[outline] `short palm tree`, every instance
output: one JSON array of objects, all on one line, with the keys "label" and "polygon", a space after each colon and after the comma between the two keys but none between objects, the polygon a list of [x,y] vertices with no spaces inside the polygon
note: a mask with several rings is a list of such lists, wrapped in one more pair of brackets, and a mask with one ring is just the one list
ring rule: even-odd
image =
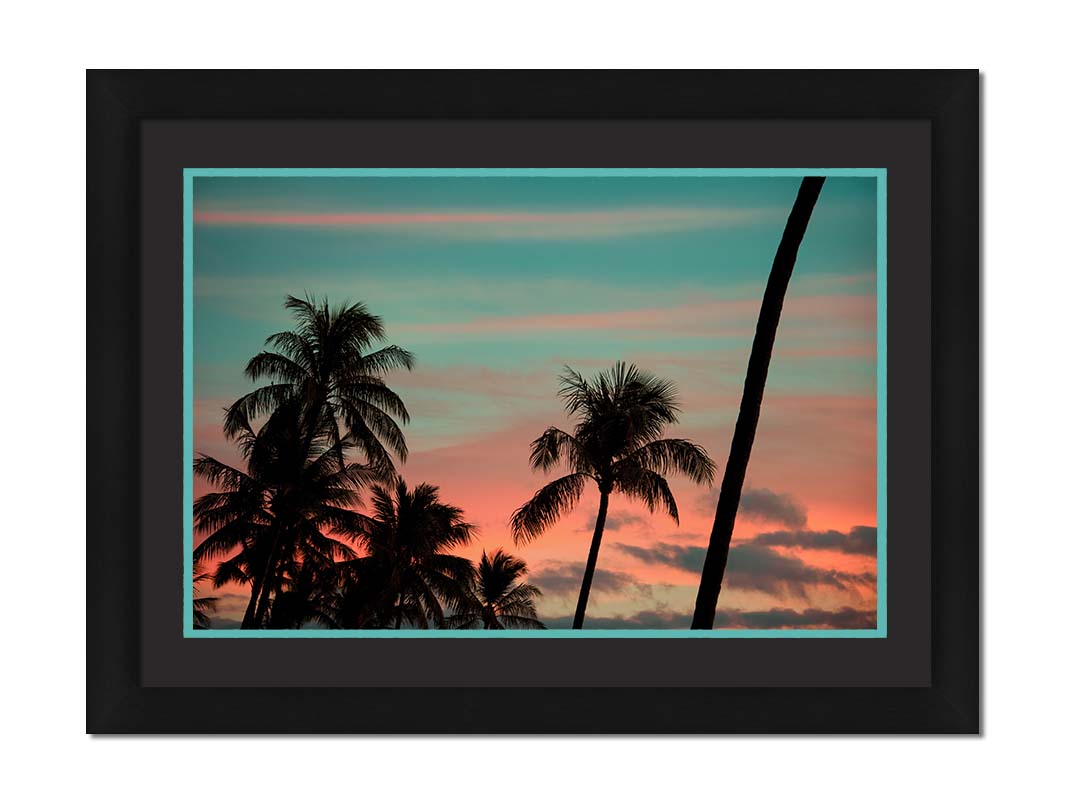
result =
[{"label": "short palm tree", "polygon": [[573,628],[582,628],[612,492],[617,492],[644,503],[652,513],[662,508],[678,523],[678,508],[665,476],[679,472],[701,485],[712,485],[716,467],[702,447],[687,440],[659,438],[668,425],[677,422],[679,407],[675,385],[622,362],[588,380],[568,367],[560,378],[560,394],[569,415],[577,420],[572,434],[551,426],[531,444],[530,465],[547,473],[562,462],[570,473],[547,484],[514,513],[510,521],[515,542],[524,543],[537,538],[579,502],[587,482],[594,481],[601,496],[586,567],[577,602]]},{"label": "short palm tree", "polygon": [[269,623],[269,606],[301,568],[316,568],[328,575],[335,561],[351,558],[356,554],[345,543],[323,532],[329,531],[353,542],[368,520],[351,508],[359,503],[359,492],[382,477],[382,471],[346,461],[344,454],[356,445],[348,434],[334,442],[327,420],[321,420],[309,450],[305,450],[302,406],[297,400],[281,405],[258,431],[253,429],[246,414],[237,414],[233,437],[246,463],[243,470],[202,454],[194,460],[193,471],[220,489],[197,498],[193,507],[195,530],[206,537],[193,552],[196,562],[226,558],[215,566],[214,584],[217,588],[231,582],[252,586],[241,628],[259,628]]},{"label": "short palm tree", "polygon": [[210,573],[198,572],[193,577],[193,621],[195,629],[206,629],[211,627],[211,619],[210,615],[217,607],[218,597],[203,596],[196,585],[210,577]]},{"label": "short palm tree", "polygon": [[284,305],[296,318],[296,330],[275,333],[266,339],[268,349],[251,358],[244,372],[251,381],[266,379],[271,382],[241,397],[227,411],[224,428],[227,436],[239,435],[243,421],[269,414],[285,403],[298,399],[304,411],[305,449],[309,449],[321,421],[327,422],[334,444],[340,441],[346,433],[370,463],[378,468],[393,468],[391,453],[403,461],[407,454],[405,438],[396,420],[407,424],[410,418],[402,400],[385,384],[384,377],[391,369],[412,369],[415,360],[411,353],[394,345],[369,350],[385,338],[384,324],[361,303],[331,307],[326,298],[320,303],[310,296],[304,299],[288,296]]},{"label": "short palm tree", "polygon": [[371,505],[374,515],[356,536],[368,554],[343,565],[350,575],[348,586],[353,595],[341,598],[341,605],[348,607],[343,615],[349,623],[357,622],[366,627],[400,627],[405,624],[419,628],[444,625],[446,608],[455,609],[462,605],[473,568],[470,561],[448,551],[471,542],[476,534],[475,526],[463,520],[463,510],[440,501],[438,487],[423,483],[411,488],[399,477],[392,489],[379,485],[372,488]]},{"label": "short palm tree", "polygon": [[542,629],[546,627],[538,620],[535,601],[542,594],[538,588],[528,583],[519,581],[528,573],[526,562],[499,549],[488,555],[484,552],[472,576],[473,580],[468,589],[466,606],[448,620],[449,628],[468,629],[479,627],[486,629]]}]

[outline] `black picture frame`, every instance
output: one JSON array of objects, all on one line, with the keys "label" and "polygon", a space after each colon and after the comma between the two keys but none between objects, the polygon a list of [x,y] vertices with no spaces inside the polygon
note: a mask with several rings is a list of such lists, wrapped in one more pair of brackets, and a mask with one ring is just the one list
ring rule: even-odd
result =
[{"label": "black picture frame", "polygon": [[[657,71],[527,72],[89,71],[87,75],[87,731],[97,733],[974,733],[980,730],[979,681],[978,359],[979,92],[977,70],[921,71]],[[924,119],[930,121],[932,140],[932,532],[931,683],[926,688],[148,688],[140,681],[140,397],[140,133],[142,121],[161,119],[554,120]],[[499,707],[523,707],[522,716],[499,716]]]}]

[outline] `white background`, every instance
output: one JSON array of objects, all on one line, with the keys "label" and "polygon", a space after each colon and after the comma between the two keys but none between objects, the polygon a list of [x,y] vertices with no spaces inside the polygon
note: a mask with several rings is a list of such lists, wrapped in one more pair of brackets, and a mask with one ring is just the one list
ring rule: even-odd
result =
[{"label": "white background", "polygon": [[[249,2],[10,4],[4,10],[2,97],[3,341],[2,443],[4,560],[0,572],[4,625],[1,778],[8,797],[402,797],[813,797],[1049,796],[1062,792],[1064,547],[1064,380],[1065,258],[1063,26],[1051,3],[819,2],[730,3],[612,2],[277,3]],[[984,735],[980,738],[611,738],[607,739],[89,738],[84,732],[84,74],[84,67],[980,67],[984,73]]]}]

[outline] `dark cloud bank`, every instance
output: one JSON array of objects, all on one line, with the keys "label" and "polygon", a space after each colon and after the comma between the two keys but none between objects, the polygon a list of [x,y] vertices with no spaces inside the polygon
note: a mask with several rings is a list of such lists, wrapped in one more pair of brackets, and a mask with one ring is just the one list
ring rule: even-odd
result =
[{"label": "dark cloud bank", "polygon": [[[547,562],[529,580],[546,594],[576,594],[579,588],[584,574],[585,564],[580,562]],[[628,573],[598,568],[594,574],[593,588],[599,592],[616,593],[636,589],[647,593],[649,586],[641,582]]]},{"label": "dark cloud bank", "polygon": [[[850,532],[797,530],[768,532],[732,546],[727,574],[727,584],[732,588],[759,591],[779,599],[807,599],[811,590],[827,588],[851,592],[876,585],[877,577],[873,572],[850,572],[809,565],[795,555],[779,552],[776,547],[788,547],[874,556],[876,551],[876,528],[857,525]],[[719,609],[715,627],[727,629],[791,629],[814,628],[867,629],[877,627],[876,611],[847,606],[833,610],[814,608],[799,610],[781,607],[755,611]],[[660,542],[647,547],[623,543],[612,545],[618,550],[646,564],[665,565],[696,574],[702,570],[706,548]],[[640,611],[630,616],[599,617],[587,616],[585,624],[586,629],[688,629],[691,623],[691,614],[662,609]],[[585,564],[557,562],[541,570],[532,580],[547,593],[572,594],[578,590]],[[617,593],[634,590],[651,595],[651,586],[640,581],[636,576],[620,571],[598,569],[594,582],[594,590]],[[573,618],[567,616],[542,618],[548,628],[569,628]]]},{"label": "dark cloud bank", "polygon": [[[715,628],[720,629],[770,629],[815,628],[871,629],[876,627],[876,612],[844,607],[836,610],[808,609],[800,611],[784,608],[754,611],[742,611],[734,609],[721,609],[717,612]],[[639,629],[689,629],[691,622],[691,614],[665,611],[643,611],[628,617],[586,617],[584,628],[589,629],[614,630]],[[541,618],[549,629],[571,628],[572,617]]]},{"label": "dark cloud bank", "polygon": [[[627,525],[635,525],[644,528],[649,528],[649,515],[643,515],[631,512],[624,509],[609,513],[605,521],[604,529],[608,531],[613,531],[618,530]],[[586,526],[590,530],[594,528],[596,523],[596,515],[594,514],[588,518]]]},{"label": "dark cloud bank", "polygon": [[752,541],[757,545],[796,547],[815,550],[829,550],[849,554],[872,556],[877,555],[877,529],[869,526],[854,526],[848,534],[833,530],[822,531],[800,530],[777,531],[758,534]]},{"label": "dark cloud bank", "polygon": [[[805,507],[790,494],[778,493],[766,488],[754,488],[743,491],[739,505],[739,513],[750,519],[781,525],[787,528],[803,528],[807,523],[807,512]],[[705,499],[701,509],[710,513],[714,512],[718,501],[719,491],[716,487]]]},{"label": "dark cloud bank", "polygon": [[[851,572],[808,565],[798,557],[776,551],[772,547],[783,546],[869,555],[874,555],[876,532],[874,528],[856,527],[848,534],[832,531],[780,531],[761,534],[753,539],[735,544],[731,547],[726,578],[727,584],[733,588],[760,591],[779,598],[807,598],[810,590],[824,588],[851,591],[876,585],[876,575],[872,572]],[[706,550],[704,546],[688,546],[660,543],[647,547],[620,543],[615,545],[617,549],[645,563],[671,566],[686,571],[699,574],[703,566]]]}]

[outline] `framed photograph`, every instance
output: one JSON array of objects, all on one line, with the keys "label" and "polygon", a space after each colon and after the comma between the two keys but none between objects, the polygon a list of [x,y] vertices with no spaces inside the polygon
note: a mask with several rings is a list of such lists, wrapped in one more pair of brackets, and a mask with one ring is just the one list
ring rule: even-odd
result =
[{"label": "framed photograph", "polygon": [[976,71],[616,72],[88,72],[89,409],[87,730],[94,733],[973,733],[978,732],[978,79]]}]

